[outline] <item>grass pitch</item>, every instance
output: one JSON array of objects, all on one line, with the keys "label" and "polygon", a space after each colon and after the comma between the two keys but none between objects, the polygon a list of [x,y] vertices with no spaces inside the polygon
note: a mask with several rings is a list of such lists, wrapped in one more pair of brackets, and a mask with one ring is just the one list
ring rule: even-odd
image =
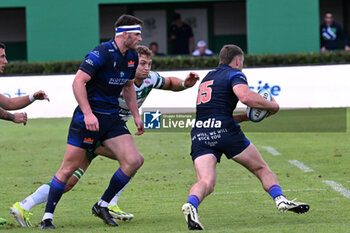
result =
[{"label": "grass pitch", "polygon": [[[324,183],[325,179],[335,181],[350,191],[349,165],[350,161],[350,132],[334,133],[321,132],[315,133],[261,133],[247,132],[247,136],[258,148],[270,167],[277,175],[286,196],[290,199],[296,198],[300,201],[310,203],[311,209],[307,214],[299,215],[292,213],[279,213],[269,195],[264,192],[258,180],[244,168],[232,161],[224,158],[217,168],[217,185],[214,193],[205,199],[198,209],[201,221],[208,232],[350,232],[350,223],[349,218],[350,200]],[[108,227],[99,219],[91,215],[91,207],[101,196],[108,184],[111,176],[118,166],[117,162],[101,157],[96,158],[80,181],[73,190],[63,196],[56,209],[54,223],[58,228],[54,232],[188,232],[181,209],[182,204],[186,202],[189,189],[195,181],[195,174],[190,156],[190,137],[188,133],[148,133],[135,138],[138,148],[145,158],[145,163],[126,189],[118,202],[122,209],[135,215],[131,222],[121,222],[118,228]],[[60,166],[65,148],[67,131],[71,119],[31,119],[25,127],[4,121],[0,121],[0,175],[1,179],[0,198],[0,217],[7,218],[8,224],[0,227],[0,231],[17,232],[42,232],[38,227],[44,211],[44,205],[38,206],[32,209],[33,215],[31,220],[36,226],[29,229],[17,227],[17,221],[10,216],[9,209],[12,204],[23,199],[43,183],[48,182]],[[288,160],[297,160],[312,168],[314,172],[305,172],[289,163]],[[275,148],[281,155],[275,156],[263,149],[264,145]],[[131,131],[135,132],[133,125],[129,124]]]}]

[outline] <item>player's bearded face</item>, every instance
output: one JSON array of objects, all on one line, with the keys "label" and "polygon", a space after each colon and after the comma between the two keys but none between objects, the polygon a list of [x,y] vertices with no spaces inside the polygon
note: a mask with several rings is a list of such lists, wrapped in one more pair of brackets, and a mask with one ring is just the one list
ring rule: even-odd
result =
[{"label": "player's bearded face", "polygon": [[137,68],[135,77],[141,79],[146,79],[149,74],[151,67],[152,61],[151,57],[149,57],[145,55],[140,55],[139,53],[139,64]]},{"label": "player's bearded face", "polygon": [[140,33],[127,33],[126,36],[125,42],[125,46],[129,49],[135,50],[137,45],[141,40],[142,42],[142,38]]}]

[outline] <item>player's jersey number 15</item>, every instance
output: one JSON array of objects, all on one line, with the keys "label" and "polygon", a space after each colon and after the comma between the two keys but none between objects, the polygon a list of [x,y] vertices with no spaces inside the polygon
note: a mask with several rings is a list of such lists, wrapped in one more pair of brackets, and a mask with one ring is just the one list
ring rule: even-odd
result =
[{"label": "player's jersey number 15", "polygon": [[213,84],[214,80],[210,80],[200,84],[197,100],[197,105],[201,104],[202,103],[206,103],[210,101],[212,96],[212,88],[209,86]]}]

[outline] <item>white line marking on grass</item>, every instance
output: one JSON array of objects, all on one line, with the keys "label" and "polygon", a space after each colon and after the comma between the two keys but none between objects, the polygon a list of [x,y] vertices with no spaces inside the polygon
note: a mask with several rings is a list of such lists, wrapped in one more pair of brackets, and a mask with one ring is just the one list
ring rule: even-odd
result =
[{"label": "white line marking on grass", "polygon": [[295,166],[301,170],[305,172],[312,172],[315,171],[311,168],[305,165],[304,163],[297,160],[288,160],[289,163]]},{"label": "white line marking on grass", "polygon": [[279,155],[281,155],[281,153],[279,152],[274,148],[270,146],[262,146],[263,150],[264,149],[269,153],[276,156]]},{"label": "white line marking on grass", "polygon": [[327,184],[333,188],[333,190],[334,190],[342,194],[344,197],[349,198],[350,198],[350,191],[342,186],[341,184],[334,182],[336,181],[327,180],[323,180],[322,182]]}]

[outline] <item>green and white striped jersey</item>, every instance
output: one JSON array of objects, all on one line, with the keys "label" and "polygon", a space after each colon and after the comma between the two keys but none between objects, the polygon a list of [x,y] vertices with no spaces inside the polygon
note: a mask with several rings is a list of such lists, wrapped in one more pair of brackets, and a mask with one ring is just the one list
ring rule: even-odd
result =
[{"label": "green and white striped jersey", "polygon": [[[142,84],[138,87],[134,82],[134,85],[136,93],[137,105],[139,109],[153,88],[162,89],[163,85],[164,85],[165,81],[164,77],[160,76],[157,72],[151,71],[150,72],[147,78],[143,80]],[[129,120],[132,116],[131,112],[126,104],[125,100],[122,94],[122,92],[118,100],[120,109],[119,112],[120,117],[125,121]]]}]

